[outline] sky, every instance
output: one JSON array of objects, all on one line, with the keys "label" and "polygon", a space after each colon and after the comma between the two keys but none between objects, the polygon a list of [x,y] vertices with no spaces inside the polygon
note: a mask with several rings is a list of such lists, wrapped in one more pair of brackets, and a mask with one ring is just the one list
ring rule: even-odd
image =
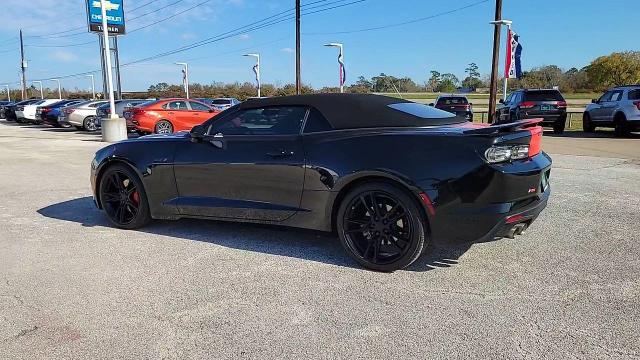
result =
[{"label": "sky", "polygon": [[[302,0],[302,81],[315,87],[338,86],[337,49],[322,47],[327,42],[340,42],[344,44],[347,84],[355,82],[358,76],[370,77],[383,73],[400,77],[408,76],[421,85],[432,70],[454,74],[462,79],[468,63],[475,62],[483,75],[490,73],[493,26],[489,24],[494,15],[496,0]],[[503,18],[511,20],[523,46],[522,63],[524,70],[553,63],[564,69],[583,67],[596,57],[617,51],[638,50],[637,25],[637,0],[607,0],[605,7],[602,0],[503,0]],[[0,23],[0,85],[10,83],[12,88],[18,88],[20,59],[18,31],[23,28],[26,58],[28,62],[27,81],[44,80],[44,86],[53,87],[54,83],[46,79],[61,77],[64,88],[90,89],[90,79],[84,75],[69,77],[65,76],[101,69],[97,36],[86,31],[86,0],[2,0],[3,19]],[[176,62],[189,62],[191,83],[234,82],[254,81],[253,59],[241,56],[246,53],[260,53],[262,82],[282,85],[295,82],[295,22],[287,20],[261,29],[233,31],[228,38],[175,54],[121,67],[123,91],[141,91],[158,82],[180,84],[182,74]],[[223,34],[295,7],[293,0],[123,0],[128,33],[119,38],[120,64],[126,64]],[[504,64],[504,46],[505,34],[503,30],[500,64]],[[96,74],[97,87],[101,87],[100,75]],[[329,7],[336,8],[318,12]]]}]

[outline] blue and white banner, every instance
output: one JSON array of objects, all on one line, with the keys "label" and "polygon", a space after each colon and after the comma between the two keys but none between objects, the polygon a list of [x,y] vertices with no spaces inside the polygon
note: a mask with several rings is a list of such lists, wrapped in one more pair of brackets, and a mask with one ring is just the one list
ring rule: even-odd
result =
[{"label": "blue and white banner", "polygon": [[260,86],[260,73],[259,64],[257,63],[253,66],[253,70],[255,74],[256,78],[256,81],[259,88]]},{"label": "blue and white banner", "polygon": [[338,60],[340,67],[340,86],[342,86],[345,84],[346,80],[346,72],[342,51],[338,56]]}]

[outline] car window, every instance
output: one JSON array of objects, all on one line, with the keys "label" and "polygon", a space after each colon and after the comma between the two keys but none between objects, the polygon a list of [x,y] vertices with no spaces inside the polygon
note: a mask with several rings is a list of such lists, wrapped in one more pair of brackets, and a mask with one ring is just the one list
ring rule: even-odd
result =
[{"label": "car window", "polygon": [[511,102],[514,96],[513,92],[512,94],[508,95],[504,102],[506,104],[512,103]]},{"label": "car window", "polygon": [[287,135],[299,133],[307,112],[307,108],[300,106],[277,106],[262,108],[241,110],[228,115],[218,121],[213,121],[209,134],[238,135]]},{"label": "car window", "polygon": [[188,110],[187,104],[186,101],[171,101],[162,106],[164,109],[171,110]]},{"label": "car window", "polygon": [[635,90],[630,90],[628,93],[628,99],[631,100],[640,100],[640,89],[633,89]]},{"label": "car window", "polygon": [[95,102],[97,103],[92,103],[87,106],[91,108],[96,108],[107,103],[108,102]]},{"label": "car window", "polygon": [[607,91],[598,99],[598,103],[599,102],[609,101],[613,92],[614,91]]},{"label": "car window", "polygon": [[305,124],[304,133],[311,133],[316,132],[327,131],[332,130],[332,127],[325,117],[315,108],[310,108],[308,116]]},{"label": "car window", "polygon": [[527,91],[525,94],[525,101],[562,101],[564,100],[562,96],[559,91],[553,90],[540,90],[536,91]]},{"label": "car window", "polygon": [[212,104],[217,105],[225,105],[232,104],[232,101],[229,99],[215,99],[211,101]]},{"label": "car window", "polygon": [[192,110],[197,111],[209,111],[210,109],[209,107],[203,104],[196,102],[190,101],[192,102],[189,102],[190,105]]},{"label": "car window", "polygon": [[466,97],[442,97],[438,99],[437,104],[438,105],[464,105],[468,104]]},{"label": "car window", "polygon": [[623,90],[617,90],[617,91],[613,91],[611,97],[609,101],[618,101],[622,99]]}]

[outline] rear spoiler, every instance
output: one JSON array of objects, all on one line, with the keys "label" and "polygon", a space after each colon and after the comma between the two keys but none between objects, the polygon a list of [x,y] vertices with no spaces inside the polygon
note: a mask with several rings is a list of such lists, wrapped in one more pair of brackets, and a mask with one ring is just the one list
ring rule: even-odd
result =
[{"label": "rear spoiler", "polygon": [[488,135],[498,133],[513,132],[511,131],[531,128],[536,126],[544,120],[541,118],[535,118],[533,119],[527,119],[509,123],[486,126],[486,127],[477,128],[466,130],[463,133],[466,135]]}]

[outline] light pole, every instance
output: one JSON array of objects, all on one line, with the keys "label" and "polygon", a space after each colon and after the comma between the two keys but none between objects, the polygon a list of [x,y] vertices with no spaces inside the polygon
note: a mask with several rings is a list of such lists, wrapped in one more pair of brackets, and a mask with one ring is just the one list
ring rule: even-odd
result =
[{"label": "light pole", "polygon": [[86,76],[91,78],[92,94],[92,99],[94,99],[96,98],[95,93],[95,79],[93,74],[90,74]]},{"label": "light pole", "polygon": [[125,119],[119,117],[115,110],[114,90],[112,68],[110,44],[109,43],[109,37],[107,13],[107,0],[100,0],[101,9],[102,31],[103,44],[104,48],[104,57],[106,68],[106,72],[108,88],[108,97],[110,109],[110,114],[109,118],[101,119],[102,141],[107,142],[113,142],[123,140],[128,137]]},{"label": "light pole", "polygon": [[[497,26],[498,25],[506,25],[508,30],[507,33],[507,41],[511,41],[511,40],[508,36],[510,32],[511,28],[512,22],[513,21],[509,20],[501,19],[503,20],[495,21],[491,21],[490,23]],[[507,95],[508,79],[508,78],[505,71],[505,75],[503,81],[503,100],[506,100]],[[508,59],[509,58],[505,57],[505,70],[507,65]],[[510,54],[505,55],[510,57]]]},{"label": "light pole", "polygon": [[326,44],[323,46],[330,47],[335,47],[339,49],[338,64],[339,62],[339,77],[340,93],[344,93],[344,84],[346,76],[346,73],[344,65],[343,44],[341,43],[328,43],[330,44]]},{"label": "light pole", "polygon": [[252,57],[256,58],[256,65],[254,65],[253,70],[255,74],[256,78],[257,86],[257,97],[261,97],[261,92],[260,71],[260,55],[256,53],[252,53],[248,54],[244,54],[243,56],[248,57]]},{"label": "light pole", "polygon": [[43,92],[43,86],[42,81],[32,81],[32,83],[39,83],[41,98],[42,99],[44,99]]},{"label": "light pole", "polygon": [[7,83],[5,86],[7,90],[7,98],[9,102],[11,101],[10,92],[10,87]]},{"label": "light pole", "polygon": [[59,79],[50,79],[50,81],[54,81],[57,82],[58,90],[59,99],[61,99],[62,98],[61,93],[61,84]]},{"label": "light pole", "polygon": [[174,64],[178,65],[183,66],[183,84],[187,99],[190,98],[189,89],[188,64],[185,62],[177,62]]}]

